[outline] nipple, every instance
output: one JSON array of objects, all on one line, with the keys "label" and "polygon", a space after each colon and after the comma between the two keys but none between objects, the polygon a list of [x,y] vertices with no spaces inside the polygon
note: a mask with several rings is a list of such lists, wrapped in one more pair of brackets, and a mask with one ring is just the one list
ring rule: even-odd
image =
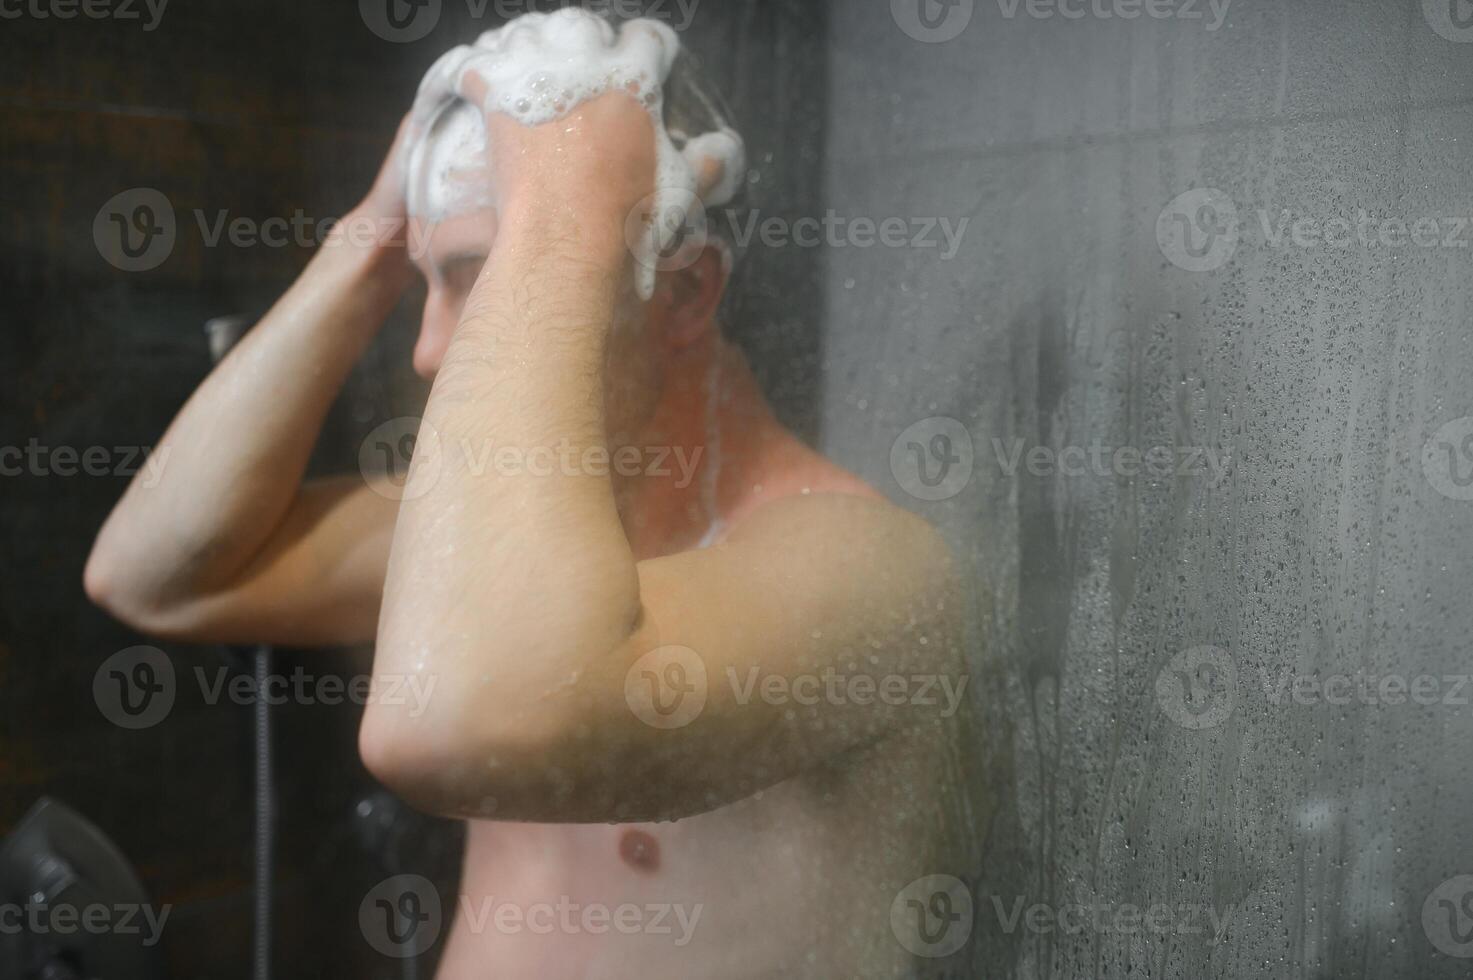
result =
[{"label": "nipple", "polygon": [[620,858],[635,870],[651,873],[658,871],[660,863],[660,847],[656,838],[645,832],[637,830],[626,830],[621,837],[619,847]]}]

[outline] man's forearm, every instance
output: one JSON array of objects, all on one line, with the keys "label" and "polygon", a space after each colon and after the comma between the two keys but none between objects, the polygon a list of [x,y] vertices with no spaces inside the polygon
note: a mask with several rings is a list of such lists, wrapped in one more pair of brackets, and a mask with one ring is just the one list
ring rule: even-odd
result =
[{"label": "man's forearm", "polygon": [[578,221],[556,206],[504,214],[497,242],[447,354],[429,402],[415,466],[434,479],[431,489],[402,506],[389,569],[376,665],[380,675],[430,669],[450,703],[435,728],[446,737],[465,730],[465,711],[492,725],[507,722],[579,674],[588,659],[628,638],[640,605],[635,567],[607,473],[564,472],[561,467],[495,466],[498,450],[523,461],[566,443],[580,450],[606,446],[604,364],[616,304],[631,278],[621,235],[583,213]]},{"label": "man's forearm", "polygon": [[405,287],[405,270],[382,251],[332,243],[320,250],[287,293],[192,396],[154,450],[154,464],[140,472],[102,530],[89,565],[88,581],[99,591],[125,590],[119,604],[166,602],[176,593],[216,586],[247,563],[281,520],[295,495],[326,412],[349,371]]}]

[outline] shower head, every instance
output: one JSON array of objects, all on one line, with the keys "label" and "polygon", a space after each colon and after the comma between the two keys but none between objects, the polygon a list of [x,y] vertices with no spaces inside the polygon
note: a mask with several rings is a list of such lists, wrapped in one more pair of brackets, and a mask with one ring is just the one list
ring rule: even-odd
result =
[{"label": "shower head", "polygon": [[[148,896],[126,857],[101,830],[69,807],[54,800],[42,798],[0,845],[0,900],[14,908],[49,910],[53,917],[63,909],[72,909],[74,921],[83,921],[81,913],[100,907],[142,909],[148,906]],[[0,930],[0,976],[22,980],[66,980],[74,977],[107,980],[155,980],[164,975],[157,939],[119,929],[93,929],[27,928],[32,920],[28,914],[19,930]]]}]

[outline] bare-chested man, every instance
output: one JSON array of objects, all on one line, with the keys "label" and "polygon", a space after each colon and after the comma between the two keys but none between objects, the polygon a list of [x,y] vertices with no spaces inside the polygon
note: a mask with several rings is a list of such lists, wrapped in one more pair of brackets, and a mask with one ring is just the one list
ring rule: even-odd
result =
[{"label": "bare-chested man", "polygon": [[[741,354],[723,338],[715,316],[729,276],[724,253],[714,243],[640,299],[626,222],[656,186],[659,122],[633,91],[618,87],[566,107],[557,121],[531,126],[495,109],[494,79],[473,68],[453,78],[454,94],[487,136],[458,209],[412,205],[431,199],[396,151],[346,225],[413,226],[414,236],[345,237],[321,249],[291,289],[195,393],[159,444],[169,462],[156,486],[134,483],[100,534],[85,575],[93,599],[143,632],[180,641],[330,645],[374,641],[376,679],[433,678],[426,710],[375,700],[365,713],[359,748],[370,771],[419,808],[470,821],[463,880],[441,978],[901,977],[914,969],[891,911],[916,879],[959,870],[954,744],[964,681],[957,622],[960,604],[946,548],[931,529],[801,443],[775,420]],[[309,455],[331,400],[417,268],[430,287],[414,367],[433,382],[406,496],[355,478],[303,482]],[[399,139],[412,148],[433,138],[438,124],[410,116]],[[555,42],[527,31],[522,56],[569,57]],[[601,35],[600,45],[650,44],[635,23]],[[714,161],[703,161],[700,187],[731,183]],[[653,455],[698,462],[694,472],[650,464]]]}]

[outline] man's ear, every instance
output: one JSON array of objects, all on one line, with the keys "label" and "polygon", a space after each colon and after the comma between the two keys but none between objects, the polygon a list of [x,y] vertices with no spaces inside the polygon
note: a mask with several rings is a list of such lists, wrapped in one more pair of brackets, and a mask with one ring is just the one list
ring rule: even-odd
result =
[{"label": "man's ear", "polygon": [[701,340],[714,326],[715,315],[725,291],[728,273],[726,259],[719,246],[708,244],[693,264],[684,269],[660,273],[654,300],[658,310],[657,317],[664,345],[670,352],[678,352]]}]

